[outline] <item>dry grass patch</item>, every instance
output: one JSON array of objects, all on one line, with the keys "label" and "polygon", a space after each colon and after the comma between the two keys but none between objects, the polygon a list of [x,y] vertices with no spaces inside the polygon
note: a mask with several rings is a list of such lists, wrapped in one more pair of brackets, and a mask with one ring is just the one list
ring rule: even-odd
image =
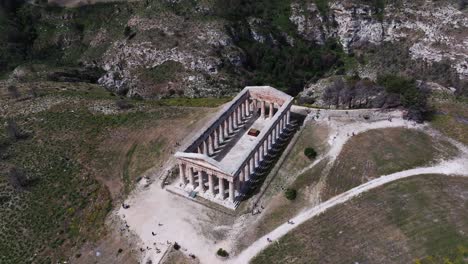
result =
[{"label": "dry grass patch", "polygon": [[343,192],[379,176],[417,167],[431,164],[439,159],[451,157],[456,155],[458,151],[455,147],[447,142],[436,139],[421,131],[413,130],[402,128],[387,128],[383,129],[370,130],[352,137],[344,146],[330,171],[327,181],[327,187],[323,197],[327,199]]},{"label": "dry grass patch", "polygon": [[460,177],[451,177],[440,175],[421,175],[388,184],[365,194],[345,204],[337,206],[299,226],[258,255],[251,263],[257,264],[268,263],[410,263],[465,263],[468,253],[468,217],[465,213],[468,209],[468,179]]}]

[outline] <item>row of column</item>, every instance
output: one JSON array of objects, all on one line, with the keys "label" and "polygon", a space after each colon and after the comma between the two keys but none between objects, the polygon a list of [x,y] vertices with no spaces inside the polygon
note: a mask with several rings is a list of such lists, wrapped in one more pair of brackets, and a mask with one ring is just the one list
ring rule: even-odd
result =
[{"label": "row of column", "polygon": [[249,181],[251,176],[254,172],[256,168],[258,168],[267,155],[281,135],[286,127],[290,122],[290,110],[288,109],[285,114],[281,117],[279,119],[275,124],[268,135],[261,141],[251,157],[247,159],[245,163],[241,165],[241,169],[239,175],[239,183],[241,189],[245,183]]},{"label": "row of column", "polygon": [[226,188],[228,191],[228,198],[230,202],[234,202],[235,196],[235,191],[240,192],[239,185],[234,185],[234,178],[232,179],[233,181],[229,181],[217,174],[212,172],[208,172],[208,170],[198,169],[185,163],[179,162],[180,179],[180,183],[184,189],[188,185],[194,190],[196,190],[201,193],[206,194],[221,200],[225,200],[226,196]]},{"label": "row of column", "polygon": [[238,105],[236,109],[223,121],[218,125],[198,147],[198,153],[204,154],[210,156],[214,155],[217,149],[229,138],[230,134],[234,133],[246,118],[251,117],[252,111],[248,98],[245,101]]},{"label": "row of column", "polygon": [[[253,104],[253,109],[257,109],[260,108],[260,117],[262,118],[266,118],[267,114],[268,116],[268,118],[272,118],[274,116],[275,110],[275,105],[273,102],[269,102],[257,99],[254,99]],[[266,112],[266,105],[268,102],[268,114]],[[259,103],[260,105],[260,106],[258,105]]]}]

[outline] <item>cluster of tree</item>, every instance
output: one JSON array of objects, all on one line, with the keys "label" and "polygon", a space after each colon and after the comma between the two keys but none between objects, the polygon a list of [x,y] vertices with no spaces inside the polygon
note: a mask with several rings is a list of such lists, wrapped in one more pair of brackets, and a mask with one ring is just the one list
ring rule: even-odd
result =
[{"label": "cluster of tree", "polygon": [[0,74],[10,70],[25,60],[32,45],[35,35],[33,22],[26,17],[20,16],[21,8],[25,1],[19,0],[0,0]]},{"label": "cluster of tree", "polygon": [[401,105],[407,109],[407,118],[418,122],[422,122],[427,118],[430,111],[427,101],[428,97],[430,93],[430,90],[424,82],[417,86],[416,79],[401,76],[389,75],[386,75],[377,77],[377,83],[385,88],[386,93],[391,96],[398,96]]},{"label": "cluster of tree", "polygon": [[416,79],[395,75],[384,75],[378,77],[376,82],[366,79],[361,79],[358,77],[347,78],[347,79],[338,78],[330,85],[326,88],[322,98],[326,103],[337,108],[349,109],[356,108],[392,108],[402,106],[407,110],[407,118],[415,121],[420,122],[427,118],[429,111],[427,100],[430,91],[425,83],[417,84]]},{"label": "cluster of tree", "polygon": [[346,79],[338,78],[330,85],[326,88],[323,94],[323,99],[325,103],[336,108],[364,108],[377,107],[376,104],[380,104],[380,108],[385,102],[384,98],[379,98],[384,90],[384,88],[375,84],[375,83],[368,79],[361,79],[356,76]]},{"label": "cluster of tree", "polygon": [[[317,80],[331,69],[343,65],[342,59],[343,53],[342,48],[335,39],[330,39],[323,45],[318,45],[303,39],[296,31],[296,27],[290,22],[289,17],[291,12],[289,1],[271,0],[217,0],[215,4],[215,14],[230,21],[228,31],[237,46],[241,48],[245,56],[243,63],[245,71],[241,73],[245,77],[245,85],[271,85],[283,90],[294,97],[301,92],[306,82],[312,80]],[[256,32],[264,37],[264,41],[260,42],[253,39],[250,25],[247,20],[252,17],[259,18],[261,22],[256,24]],[[294,38],[294,44],[289,43],[288,36]]]}]

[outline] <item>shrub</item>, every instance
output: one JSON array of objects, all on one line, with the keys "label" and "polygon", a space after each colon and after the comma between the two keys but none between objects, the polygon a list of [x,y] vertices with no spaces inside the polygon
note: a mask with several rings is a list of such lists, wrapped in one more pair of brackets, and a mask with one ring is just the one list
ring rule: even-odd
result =
[{"label": "shrub", "polygon": [[21,95],[17,87],[12,85],[10,85],[9,87],[8,85],[8,89],[7,87],[9,93],[12,98],[16,99],[20,97]]},{"label": "shrub", "polygon": [[124,99],[119,99],[121,100],[117,100],[116,103],[115,103],[118,108],[122,110],[129,109],[133,107],[133,106],[129,101]]},{"label": "shrub", "polygon": [[295,189],[287,188],[285,191],[285,197],[289,200],[295,200],[297,196],[297,191]]},{"label": "shrub", "polygon": [[9,172],[10,182],[15,188],[24,188],[29,187],[34,184],[37,179],[28,175],[22,170],[16,167],[12,167]]},{"label": "shrub", "polygon": [[173,246],[173,247],[175,250],[179,250],[180,248],[180,246],[176,241]]},{"label": "shrub", "polygon": [[223,248],[219,248],[217,252],[217,255],[223,257],[228,257],[229,255],[229,253],[225,250]]},{"label": "shrub", "polygon": [[14,141],[27,138],[28,136],[28,134],[27,133],[23,133],[18,127],[16,122],[14,120],[10,119],[8,120],[7,121],[6,128],[6,132],[10,139],[14,140]]},{"label": "shrub", "polygon": [[304,155],[310,159],[315,159],[317,155],[317,152],[312,148],[310,147],[306,147],[304,151]]}]

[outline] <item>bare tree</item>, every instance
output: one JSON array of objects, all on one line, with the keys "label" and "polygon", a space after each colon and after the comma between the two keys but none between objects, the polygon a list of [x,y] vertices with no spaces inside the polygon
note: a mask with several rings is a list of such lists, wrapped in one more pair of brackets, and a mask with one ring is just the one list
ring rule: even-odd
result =
[{"label": "bare tree", "polygon": [[345,84],[341,78],[337,79],[329,86],[326,89],[323,96],[323,100],[330,105],[334,104],[336,108],[339,108],[340,104],[340,95],[341,91],[345,88]]}]

